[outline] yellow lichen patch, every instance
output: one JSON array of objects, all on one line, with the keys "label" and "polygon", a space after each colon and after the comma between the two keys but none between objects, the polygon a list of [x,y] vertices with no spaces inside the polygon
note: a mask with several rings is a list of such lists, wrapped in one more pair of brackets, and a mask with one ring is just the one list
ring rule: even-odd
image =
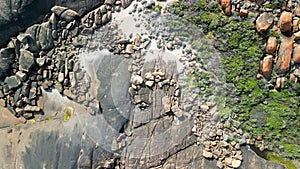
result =
[{"label": "yellow lichen patch", "polygon": [[65,117],[64,115],[64,120],[65,122],[69,120],[73,114],[74,110],[72,107],[68,106],[67,106],[64,111]]}]

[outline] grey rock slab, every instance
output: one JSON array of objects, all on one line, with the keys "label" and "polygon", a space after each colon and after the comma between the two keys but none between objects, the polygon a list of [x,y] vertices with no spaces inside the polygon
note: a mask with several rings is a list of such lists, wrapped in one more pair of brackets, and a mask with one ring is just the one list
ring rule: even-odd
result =
[{"label": "grey rock slab", "polygon": [[4,49],[0,49],[0,79],[11,73],[11,66],[14,61],[15,56],[15,52],[13,48],[2,48]]},{"label": "grey rock slab", "polygon": [[6,83],[4,84],[7,84],[9,89],[13,89],[18,87],[22,84],[21,83],[20,79],[16,76],[14,75],[15,76],[10,76],[5,78],[4,82]]},{"label": "grey rock slab", "polygon": [[20,52],[19,65],[19,69],[26,72],[29,72],[29,70],[34,64],[34,56],[32,52],[31,54],[31,52],[27,50],[21,49]]}]

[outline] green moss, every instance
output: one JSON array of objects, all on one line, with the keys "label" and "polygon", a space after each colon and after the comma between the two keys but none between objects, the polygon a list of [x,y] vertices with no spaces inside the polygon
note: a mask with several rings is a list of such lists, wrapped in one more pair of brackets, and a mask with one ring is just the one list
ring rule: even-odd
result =
[{"label": "green moss", "polygon": [[[233,86],[231,90],[223,90],[222,95],[217,98],[217,102],[223,103],[219,108],[221,112],[221,116],[225,118],[227,114],[235,114],[238,120],[242,125],[243,130],[248,132],[254,136],[262,135],[266,144],[274,146],[274,152],[290,158],[300,158],[300,150],[297,139],[300,138],[300,101],[300,85],[291,83],[287,80],[285,84],[286,88],[279,92],[275,91],[270,91],[265,82],[256,79],[261,58],[264,56],[264,41],[262,36],[257,33],[250,14],[241,21],[237,21],[229,20],[228,17],[220,13],[220,5],[217,3],[211,3],[207,0],[199,0],[197,4],[189,6],[182,0],[169,10],[175,14],[196,25],[206,33],[206,37],[214,40],[213,46],[223,55],[222,60],[226,77],[226,83]],[[195,81],[195,84],[208,90],[212,90],[208,75],[195,72],[190,80]],[[195,42],[193,46],[203,51],[201,55],[205,56],[211,53],[203,43]],[[283,5],[284,0],[272,1],[272,7],[277,9]],[[275,36],[279,41],[279,34],[271,30],[268,36]],[[277,148],[281,145],[285,145],[283,151]]]},{"label": "green moss", "polygon": [[289,160],[285,159],[275,155],[272,153],[268,152],[267,155],[267,159],[271,161],[281,163],[285,165],[288,169],[297,169],[293,163]]}]

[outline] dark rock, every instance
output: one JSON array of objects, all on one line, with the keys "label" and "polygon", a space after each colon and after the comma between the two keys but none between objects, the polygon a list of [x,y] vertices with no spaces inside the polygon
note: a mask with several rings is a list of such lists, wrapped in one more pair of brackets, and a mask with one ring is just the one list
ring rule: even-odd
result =
[{"label": "dark rock", "polygon": [[15,52],[13,48],[3,48],[5,49],[0,49],[0,79],[1,79],[8,75],[12,72],[11,70],[11,66],[14,61],[15,57]]},{"label": "dark rock", "polygon": [[8,76],[10,77],[6,77],[4,81],[7,85],[9,89],[13,89],[19,87],[21,84],[21,82],[17,76]]},{"label": "dark rock", "polygon": [[19,65],[19,69],[26,72],[29,72],[29,70],[34,64],[34,58],[33,54],[29,51],[22,49],[20,51]]},{"label": "dark rock", "polygon": [[32,52],[34,52],[38,50],[39,48],[34,38],[29,34],[24,34],[22,33],[18,35],[17,38],[21,43],[22,44],[21,48],[28,50]]},{"label": "dark rock", "polygon": [[41,24],[40,29],[38,36],[39,42],[42,50],[49,50],[53,47],[52,30],[49,24],[49,22],[46,22]]}]

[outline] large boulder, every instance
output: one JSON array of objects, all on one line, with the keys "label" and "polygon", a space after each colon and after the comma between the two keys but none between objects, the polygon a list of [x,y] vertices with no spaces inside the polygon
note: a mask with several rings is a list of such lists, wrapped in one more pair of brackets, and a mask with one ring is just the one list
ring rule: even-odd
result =
[{"label": "large boulder", "polygon": [[[47,14],[54,5],[62,5],[72,10],[80,15],[84,14],[98,6],[104,3],[104,0],[95,1],[93,0],[16,0],[9,3],[3,0],[4,1],[0,1],[0,46],[4,46],[12,35],[16,35],[18,32],[35,23],[38,23],[42,21],[44,15]],[[70,16],[68,11],[63,17],[68,19]],[[129,0],[125,0],[124,2],[126,5]]]}]

